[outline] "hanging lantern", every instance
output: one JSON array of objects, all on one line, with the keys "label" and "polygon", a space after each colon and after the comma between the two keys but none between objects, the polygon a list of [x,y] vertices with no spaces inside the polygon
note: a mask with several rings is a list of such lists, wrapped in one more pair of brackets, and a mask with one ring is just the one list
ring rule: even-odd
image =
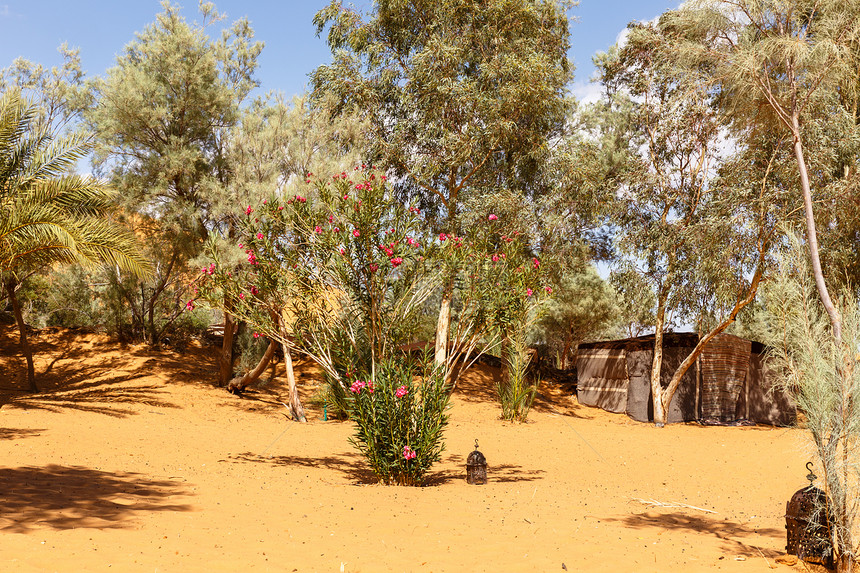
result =
[{"label": "hanging lantern", "polygon": [[484,485],[487,481],[487,464],[484,455],[478,451],[478,441],[476,438],[475,443],[475,450],[469,454],[466,465],[467,473],[467,483],[475,485]]},{"label": "hanging lantern", "polygon": [[817,476],[812,472],[812,461],[805,465],[809,471],[807,478],[810,482],[809,486],[797,491],[786,505],[787,553],[797,555],[802,561],[817,563],[829,568],[833,568],[833,554],[830,536],[830,529],[828,521],[829,513],[825,493],[812,485]]}]

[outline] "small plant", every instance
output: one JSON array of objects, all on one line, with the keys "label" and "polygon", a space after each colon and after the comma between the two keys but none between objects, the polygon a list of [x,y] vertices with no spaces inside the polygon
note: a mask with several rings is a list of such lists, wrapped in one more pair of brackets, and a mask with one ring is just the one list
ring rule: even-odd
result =
[{"label": "small plant", "polygon": [[356,377],[349,386],[349,405],[351,417],[356,423],[356,432],[351,441],[365,457],[374,473],[382,483],[412,486],[420,485],[432,464],[438,461],[444,448],[442,433],[448,421],[449,386],[445,384],[441,370],[431,371],[426,370],[416,375],[414,363],[407,357],[391,359],[379,365],[374,376]]}]

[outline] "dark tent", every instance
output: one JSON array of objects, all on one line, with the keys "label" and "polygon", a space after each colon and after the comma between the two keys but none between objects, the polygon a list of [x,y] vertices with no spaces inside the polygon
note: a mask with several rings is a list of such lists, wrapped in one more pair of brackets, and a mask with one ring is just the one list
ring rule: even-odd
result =
[{"label": "dark tent", "polygon": [[[700,420],[713,423],[732,423],[743,420],[772,425],[789,425],[796,420],[795,407],[787,395],[769,379],[762,359],[763,345],[728,334],[720,334],[709,342],[696,362],[685,374],[670,404],[668,418],[670,423]],[[628,339],[581,344],[577,354],[578,398],[580,403],[619,413],[623,412],[640,422],[654,421],[650,382],[654,335]],[[667,333],[664,337],[661,382],[666,387],[676,369],[698,343],[698,335],[689,333]]]}]

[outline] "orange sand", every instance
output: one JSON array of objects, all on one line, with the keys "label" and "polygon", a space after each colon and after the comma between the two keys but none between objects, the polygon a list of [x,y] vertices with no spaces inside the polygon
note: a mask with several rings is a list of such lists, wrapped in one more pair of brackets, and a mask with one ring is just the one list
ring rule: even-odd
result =
[{"label": "orange sand", "polygon": [[[321,412],[309,407],[309,424],[287,420],[280,378],[239,398],[211,385],[216,375],[212,348],[192,347],[185,354],[117,344],[102,335],[52,329],[37,333],[37,368],[44,392],[34,395],[12,390],[22,387],[23,362],[14,349],[15,328],[0,324],[0,571],[347,571],[719,571],[742,572],[803,569],[775,563],[785,545],[784,502],[805,482],[804,433],[798,429],[674,426],[661,429],[579,405],[557,386],[545,386],[527,424],[502,423],[493,395],[492,369],[480,366],[464,379],[453,396],[446,452],[423,488],[378,486],[347,440],[353,430],[348,422],[323,422]],[[488,460],[490,481],[486,486],[468,486],[463,465],[477,437]],[[301,379],[307,398],[313,391],[312,368],[304,364]]]}]

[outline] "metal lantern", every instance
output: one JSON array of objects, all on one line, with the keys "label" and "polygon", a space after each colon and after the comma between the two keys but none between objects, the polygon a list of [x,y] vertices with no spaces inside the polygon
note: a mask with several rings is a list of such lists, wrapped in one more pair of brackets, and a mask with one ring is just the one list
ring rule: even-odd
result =
[{"label": "metal lantern", "polygon": [[813,486],[813,482],[817,477],[812,471],[812,461],[805,465],[809,471],[807,478],[810,482],[809,486],[797,491],[786,505],[787,553],[796,555],[804,561],[818,563],[830,569],[833,565],[833,554],[830,536],[830,529],[828,521],[829,512],[826,500],[826,494],[820,489]]},{"label": "metal lantern", "polygon": [[475,443],[475,450],[469,454],[466,465],[467,473],[467,483],[475,485],[484,485],[487,481],[487,464],[484,455],[478,451],[478,441],[476,438]]}]

